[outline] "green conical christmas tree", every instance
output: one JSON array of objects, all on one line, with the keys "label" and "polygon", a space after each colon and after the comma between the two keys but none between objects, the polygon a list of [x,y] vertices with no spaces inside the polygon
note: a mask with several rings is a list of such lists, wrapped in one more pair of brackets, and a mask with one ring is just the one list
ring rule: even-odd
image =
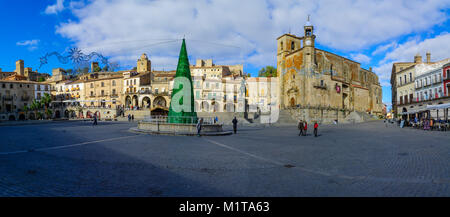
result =
[{"label": "green conical christmas tree", "polygon": [[[183,39],[178,62],[176,74],[175,76],[173,90],[171,96],[172,101],[170,105],[168,117],[168,123],[197,123],[197,115],[194,109],[194,101],[193,88],[189,62],[186,48],[185,39]],[[182,109],[175,109],[175,105],[179,107],[179,105],[184,105]],[[189,87],[185,87],[182,85],[190,85]]]}]

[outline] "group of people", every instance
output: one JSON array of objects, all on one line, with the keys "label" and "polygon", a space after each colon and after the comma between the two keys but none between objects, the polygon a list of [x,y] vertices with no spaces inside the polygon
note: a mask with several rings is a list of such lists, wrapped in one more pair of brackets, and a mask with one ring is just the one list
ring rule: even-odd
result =
[{"label": "group of people", "polygon": [[[306,136],[307,134],[308,125],[306,121],[300,120],[299,119],[298,126],[299,132],[299,136]],[[314,126],[314,136],[317,137],[318,135],[318,124],[319,123],[315,122],[313,128]]]},{"label": "group of people", "polygon": [[129,122],[134,121],[134,114],[128,114],[128,120]]},{"label": "group of people", "polygon": [[[201,131],[203,123],[203,118],[199,118],[196,126],[197,130],[197,136],[201,137]],[[237,133],[237,125],[238,121],[236,117],[234,117],[232,121],[234,135],[235,134]],[[216,116],[214,119],[214,123],[217,123],[218,122],[218,118]]]},{"label": "group of people", "polygon": [[420,119],[420,121],[416,116],[415,118],[410,120],[408,125],[418,129],[429,130],[438,130],[447,131],[447,129],[449,126],[449,125],[448,121],[445,121],[440,119],[436,120],[433,118],[429,119],[425,118]]}]

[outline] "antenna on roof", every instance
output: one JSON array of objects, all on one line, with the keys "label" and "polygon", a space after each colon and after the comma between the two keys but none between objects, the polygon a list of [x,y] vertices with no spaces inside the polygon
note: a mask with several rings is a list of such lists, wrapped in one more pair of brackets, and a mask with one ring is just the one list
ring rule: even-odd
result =
[{"label": "antenna on roof", "polygon": [[310,20],[310,14],[308,14],[307,19],[308,23]]}]

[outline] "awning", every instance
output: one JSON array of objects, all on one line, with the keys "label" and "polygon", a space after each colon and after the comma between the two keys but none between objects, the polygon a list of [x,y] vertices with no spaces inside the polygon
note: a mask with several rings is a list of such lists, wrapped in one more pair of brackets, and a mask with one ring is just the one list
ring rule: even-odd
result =
[{"label": "awning", "polygon": [[450,108],[450,103],[444,103],[446,104],[431,105],[427,105],[427,109],[433,109],[431,110],[439,109],[443,109]]},{"label": "awning", "polygon": [[429,110],[428,108],[418,108],[420,109],[411,110],[407,112],[402,112],[402,115],[414,114],[422,112]]}]

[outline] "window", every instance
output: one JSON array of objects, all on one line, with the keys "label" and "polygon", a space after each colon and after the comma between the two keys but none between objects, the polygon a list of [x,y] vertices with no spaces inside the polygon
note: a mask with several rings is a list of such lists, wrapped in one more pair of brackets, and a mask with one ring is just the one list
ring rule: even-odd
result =
[{"label": "window", "polygon": [[104,87],[104,82],[101,82],[101,87]]},{"label": "window", "polygon": [[412,82],[412,73],[409,73],[409,81]]},{"label": "window", "polygon": [[407,78],[405,73],[404,78],[405,85],[407,82]]},{"label": "window", "polygon": [[90,83],[90,88],[94,88],[94,83]]},{"label": "window", "polygon": [[134,85],[136,85],[136,79],[134,79]]},{"label": "window", "polygon": [[126,83],[127,86],[129,86],[129,80],[127,80]]},{"label": "window", "polygon": [[13,84],[10,84],[10,88],[12,89],[13,88]]},{"label": "window", "polygon": [[104,90],[101,90],[101,96],[104,96]]},{"label": "window", "polygon": [[295,43],[293,42],[291,42],[291,50],[294,50],[295,48]]},{"label": "window", "polygon": [[283,50],[283,42],[281,42],[280,45],[280,50]]},{"label": "window", "polygon": [[112,95],[116,95],[116,89],[113,89],[112,91]]},{"label": "window", "polygon": [[90,96],[94,96],[94,94],[92,90],[90,93]]},{"label": "window", "polygon": [[112,86],[116,86],[116,83],[114,79],[112,82]]},{"label": "window", "polygon": [[399,85],[402,85],[402,77],[399,77]]}]

